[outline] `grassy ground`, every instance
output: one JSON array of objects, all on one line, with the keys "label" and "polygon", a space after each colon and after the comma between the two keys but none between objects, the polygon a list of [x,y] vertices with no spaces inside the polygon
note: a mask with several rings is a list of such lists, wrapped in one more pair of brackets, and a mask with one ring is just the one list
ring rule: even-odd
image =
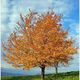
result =
[{"label": "grassy ground", "polygon": [[[45,80],[74,80],[79,80],[79,72],[77,71],[75,72],[70,72],[64,73],[60,73],[57,75],[57,79],[56,78],[55,74],[49,74],[45,76]],[[38,75],[34,76],[18,76],[16,77],[4,76],[1,77],[1,80],[40,80],[40,76]]]}]

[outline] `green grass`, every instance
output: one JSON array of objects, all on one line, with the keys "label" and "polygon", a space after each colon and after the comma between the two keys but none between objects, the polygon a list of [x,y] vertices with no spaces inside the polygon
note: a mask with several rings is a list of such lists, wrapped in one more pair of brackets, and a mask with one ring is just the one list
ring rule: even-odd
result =
[{"label": "green grass", "polygon": [[[60,73],[56,76],[55,74],[49,74],[45,76],[45,80],[75,80],[79,80],[79,72],[77,71],[75,72],[70,72],[64,73]],[[38,75],[34,75],[36,76],[19,76],[15,77],[9,76],[3,76],[2,75],[1,80],[40,80],[40,76]],[[56,78],[57,76],[57,79]]]}]

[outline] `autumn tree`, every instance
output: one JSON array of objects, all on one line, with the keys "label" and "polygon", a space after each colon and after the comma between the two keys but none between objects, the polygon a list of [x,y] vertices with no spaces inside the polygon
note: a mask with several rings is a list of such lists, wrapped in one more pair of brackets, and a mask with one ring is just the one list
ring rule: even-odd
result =
[{"label": "autumn tree", "polygon": [[59,63],[68,63],[69,60],[74,53],[76,53],[76,48],[73,47],[73,41],[68,39],[67,38],[68,32],[63,30],[61,27],[61,24],[59,24],[61,18],[62,17],[56,14],[52,11],[50,11],[46,13],[44,13],[40,15],[37,15],[39,14],[31,11],[30,11],[28,15],[26,16],[28,17],[22,17],[21,13],[20,16],[20,20],[21,18],[20,22],[17,22],[18,26],[16,30],[10,34],[10,37],[8,39],[7,44],[3,42],[2,44],[3,48],[6,53],[5,55],[4,53],[4,60],[8,62],[10,64],[15,67],[19,67],[25,69],[29,69],[35,67],[40,67],[41,69],[41,80],[44,80],[45,68],[46,67],[48,67],[52,65],[55,67],[56,71],[57,74],[57,68]]}]

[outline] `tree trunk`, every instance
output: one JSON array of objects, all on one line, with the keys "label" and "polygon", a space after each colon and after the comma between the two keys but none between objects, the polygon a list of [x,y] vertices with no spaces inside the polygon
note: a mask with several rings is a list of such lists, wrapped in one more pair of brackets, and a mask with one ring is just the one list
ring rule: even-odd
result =
[{"label": "tree trunk", "polygon": [[58,62],[56,62],[54,66],[55,68],[55,73],[58,74]]},{"label": "tree trunk", "polygon": [[58,73],[58,66],[55,66],[55,71],[57,75]]},{"label": "tree trunk", "polygon": [[45,66],[43,65],[41,65],[40,69],[41,67],[41,80],[44,80],[45,76]]},{"label": "tree trunk", "polygon": [[55,66],[55,80],[57,80],[58,76],[58,63],[56,63]]}]

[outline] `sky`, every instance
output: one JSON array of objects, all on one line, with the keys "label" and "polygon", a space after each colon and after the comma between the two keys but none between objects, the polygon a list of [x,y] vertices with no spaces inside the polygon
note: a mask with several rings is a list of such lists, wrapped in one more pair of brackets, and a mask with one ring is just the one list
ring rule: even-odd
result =
[{"label": "sky", "polygon": [[[75,38],[76,42],[75,44],[78,45],[79,41],[78,42],[79,38],[78,40],[79,34],[79,9],[78,11],[79,7],[79,1],[77,0],[1,0],[1,24],[0,22],[1,28],[1,40],[7,41],[8,38],[11,32],[15,29],[16,25],[16,23],[19,19],[20,12],[24,17],[28,12],[29,10],[30,9],[37,12],[42,13],[50,9],[54,10],[55,12],[59,14],[63,14],[63,16],[61,20],[62,25],[63,25],[62,27],[67,30],[69,27],[69,34],[68,38]],[[74,56],[74,60],[71,63],[73,64],[71,65],[67,68],[74,70],[78,70],[78,54]],[[8,64],[2,59],[1,60],[1,67],[6,68],[13,68],[12,66]]]}]

